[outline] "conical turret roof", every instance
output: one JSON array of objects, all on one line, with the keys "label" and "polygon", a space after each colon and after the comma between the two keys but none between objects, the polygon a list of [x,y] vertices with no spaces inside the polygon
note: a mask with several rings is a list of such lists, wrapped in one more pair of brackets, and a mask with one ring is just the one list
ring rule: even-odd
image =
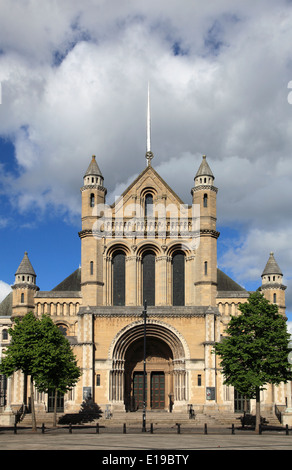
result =
[{"label": "conical turret roof", "polygon": [[268,261],[262,274],[262,276],[267,275],[276,274],[283,275],[274,257],[274,253],[272,252],[271,251]]},{"label": "conical turret roof", "polygon": [[26,253],[25,251],[24,256],[15,274],[23,274],[36,276],[36,274],[34,270],[28,257],[27,251]]},{"label": "conical turret roof", "polygon": [[103,177],[103,176],[99,167],[96,161],[96,157],[93,155],[89,166],[84,176],[99,176]]},{"label": "conical turret roof", "polygon": [[213,179],[214,177],[214,176],[210,168],[206,158],[206,155],[203,155],[202,160],[202,161],[195,177],[196,178],[200,176],[211,176]]}]

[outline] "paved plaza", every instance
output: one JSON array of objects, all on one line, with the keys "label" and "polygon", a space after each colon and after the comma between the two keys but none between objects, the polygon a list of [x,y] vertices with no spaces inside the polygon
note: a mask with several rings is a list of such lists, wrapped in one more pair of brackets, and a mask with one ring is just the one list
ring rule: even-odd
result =
[{"label": "paved plaza", "polygon": [[72,433],[63,430],[47,431],[43,434],[39,428],[36,433],[29,430],[19,430],[15,435],[12,430],[3,432],[0,427],[0,451],[23,450],[42,450],[46,451],[63,450],[86,450],[103,451],[98,455],[106,455],[106,451],[113,451],[113,455],[119,451],[123,451],[123,455],[128,452],[130,456],[132,451],[144,451],[151,456],[155,450],[165,450],[167,454],[179,454],[179,451],[184,451],[183,456],[189,452],[190,457],[194,451],[225,450],[262,450],[266,451],[277,450],[292,451],[292,432],[288,435],[283,432],[266,432],[260,435],[253,432],[229,434],[220,433],[196,434],[189,433],[181,434],[159,433],[155,434],[138,432],[124,434],[120,432],[101,433],[89,432],[78,432],[73,429]]}]

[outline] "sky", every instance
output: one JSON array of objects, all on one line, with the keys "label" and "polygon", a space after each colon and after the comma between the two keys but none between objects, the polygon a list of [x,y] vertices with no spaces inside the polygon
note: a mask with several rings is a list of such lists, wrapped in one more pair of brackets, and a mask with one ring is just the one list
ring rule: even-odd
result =
[{"label": "sky", "polygon": [[292,2],[287,0],[210,0],[206,2],[194,0],[82,0],[0,0],[0,244],[1,253],[0,276],[0,301],[9,292],[16,271],[26,250],[37,274],[37,283],[41,290],[50,290],[80,266],[80,188],[93,153],[103,174],[109,202],[121,193],[145,167],[147,86],[149,81],[151,93],[151,144],[154,155],[153,166],[185,203],[191,204],[191,190],[202,156],[206,154],[218,188],[218,267],[247,289],[252,291],[261,285],[261,274],[272,250],[284,275],[288,319],[292,321],[292,184],[292,51]]}]

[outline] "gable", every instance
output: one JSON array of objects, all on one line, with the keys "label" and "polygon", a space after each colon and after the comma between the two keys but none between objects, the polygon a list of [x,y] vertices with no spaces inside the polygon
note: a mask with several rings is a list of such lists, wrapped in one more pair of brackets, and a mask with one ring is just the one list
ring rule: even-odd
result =
[{"label": "gable", "polygon": [[161,203],[167,206],[173,206],[180,210],[182,206],[188,207],[174,191],[170,187],[152,166],[148,165],[128,187],[111,207],[114,211],[115,217],[131,217],[134,210],[137,216],[143,216],[144,199],[146,194],[148,193],[152,194],[157,205]]}]

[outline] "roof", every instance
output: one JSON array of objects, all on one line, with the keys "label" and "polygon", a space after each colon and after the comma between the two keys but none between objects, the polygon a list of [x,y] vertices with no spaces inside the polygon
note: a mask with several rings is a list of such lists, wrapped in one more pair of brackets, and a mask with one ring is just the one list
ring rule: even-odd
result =
[{"label": "roof", "polygon": [[214,176],[212,172],[206,159],[206,155],[205,154],[202,158],[202,161],[200,166],[196,174],[195,178],[199,176],[211,176],[213,179],[214,177]]},{"label": "roof", "polygon": [[244,294],[248,295],[248,292],[242,287],[234,281],[227,275],[222,271],[218,269],[217,270],[217,291],[220,292],[228,292]]},{"label": "roof", "polygon": [[[217,291],[228,291],[246,293],[248,296],[248,292],[241,286],[234,281],[227,275],[221,270],[217,269]],[[79,268],[75,271],[52,290],[51,292],[62,291],[81,291],[81,268]]]},{"label": "roof", "polygon": [[[217,286],[218,296],[231,297],[246,297],[249,295],[247,291],[233,280],[221,270],[217,269]],[[81,268],[79,268],[70,275],[54,288],[50,291],[45,293],[49,296],[52,294],[56,294],[58,297],[58,292],[62,293],[63,292],[65,296],[74,296],[74,293],[81,292]],[[12,292],[10,292],[4,299],[0,304],[0,316],[12,316]],[[37,298],[39,293],[41,297],[44,293],[40,292],[36,294]]]},{"label": "roof", "polygon": [[26,251],[24,255],[24,256],[16,272],[16,276],[18,274],[27,274],[31,275],[36,276],[36,274],[34,270],[28,257],[28,255]]},{"label": "roof", "polygon": [[262,276],[266,275],[275,274],[283,275],[274,257],[274,253],[272,252],[271,251],[269,259],[266,265],[262,274]]},{"label": "roof", "polygon": [[99,167],[96,161],[96,157],[93,155],[89,166],[84,176],[94,175],[95,176],[99,176],[103,177]]},{"label": "roof", "polygon": [[3,300],[0,304],[0,316],[11,316],[12,314],[12,299],[13,295],[11,291]]},{"label": "roof", "polygon": [[79,268],[76,270],[59,284],[54,288],[52,290],[53,292],[58,291],[80,291],[81,289],[81,268]]}]

